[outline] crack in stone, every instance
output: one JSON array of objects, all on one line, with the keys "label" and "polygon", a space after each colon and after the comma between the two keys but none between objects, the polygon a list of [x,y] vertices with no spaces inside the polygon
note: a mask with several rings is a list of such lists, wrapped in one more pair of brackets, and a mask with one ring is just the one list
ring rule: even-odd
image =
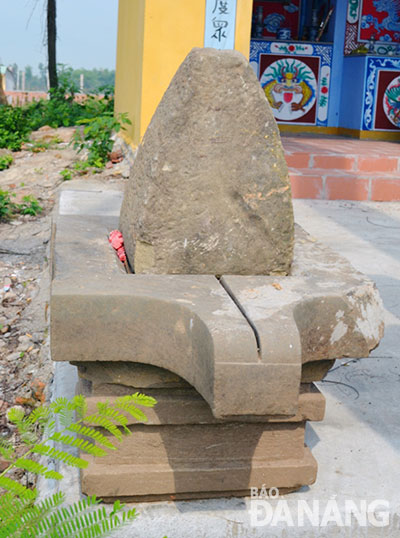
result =
[{"label": "crack in stone", "polygon": [[255,325],[248,315],[244,308],[241,304],[238,299],[222,277],[216,277],[219,283],[224,289],[241,313],[249,325],[253,332],[256,340],[257,352],[259,360],[260,362],[262,357],[261,346],[261,342],[259,334],[257,329]]}]

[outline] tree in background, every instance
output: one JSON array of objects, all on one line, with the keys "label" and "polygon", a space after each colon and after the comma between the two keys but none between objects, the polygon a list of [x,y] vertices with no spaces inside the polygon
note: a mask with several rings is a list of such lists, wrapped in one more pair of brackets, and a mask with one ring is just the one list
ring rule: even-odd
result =
[{"label": "tree in background", "polygon": [[56,57],[56,0],[47,0],[47,38],[48,60],[48,66],[49,80],[50,88],[57,88],[58,86],[57,68]]},{"label": "tree in background", "polygon": [[7,105],[7,99],[3,89],[2,75],[0,73],[0,105]]}]

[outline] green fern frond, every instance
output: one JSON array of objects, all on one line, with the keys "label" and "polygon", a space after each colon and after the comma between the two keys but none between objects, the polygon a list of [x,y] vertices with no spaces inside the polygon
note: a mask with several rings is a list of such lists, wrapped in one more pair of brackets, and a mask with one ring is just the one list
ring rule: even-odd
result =
[{"label": "green fern frond", "polygon": [[136,394],[123,396],[116,399],[116,402],[120,402],[120,401],[124,403],[128,402],[131,403],[145,407],[153,407],[155,406],[157,402],[154,398],[138,392]]},{"label": "green fern frond", "polygon": [[58,418],[59,422],[62,427],[67,428],[74,422],[75,414],[75,410],[71,408],[63,408],[65,409],[61,409],[58,413]]},{"label": "green fern frond", "polygon": [[39,406],[32,411],[27,419],[28,423],[34,424],[38,423],[42,425],[46,424],[51,416],[51,412],[49,408],[50,407],[43,406]]},{"label": "green fern frond", "polygon": [[51,403],[49,407],[54,413],[58,413],[59,411],[68,407],[69,401],[66,397],[58,397]]},{"label": "green fern frond", "polygon": [[128,413],[134,418],[139,421],[145,422],[147,419],[146,415],[139,409],[130,403],[126,402],[123,402],[119,403],[115,402],[115,407],[120,410]]},{"label": "green fern frond", "polygon": [[88,498],[75,504],[68,509],[62,507],[58,509],[38,525],[38,530],[41,536],[45,535],[48,538],[95,538],[108,535],[110,532],[116,530],[132,520],[136,517],[136,513],[134,509],[123,512],[119,515],[122,509],[121,505],[114,508],[112,512],[108,515],[104,506],[93,511],[94,506],[100,502],[94,497],[88,497]]},{"label": "green fern frond", "polygon": [[49,469],[45,466],[35,461],[25,458],[18,458],[14,463],[15,466],[19,468],[35,474],[44,476],[45,478],[59,480],[63,479],[63,475],[55,471]]},{"label": "green fern frond", "polygon": [[72,400],[72,403],[76,411],[80,418],[82,418],[85,414],[87,409],[87,405],[86,398],[82,395],[80,394],[75,396]]},{"label": "green fern frond", "polygon": [[64,500],[65,496],[63,492],[58,492],[38,503],[36,506],[38,506],[40,510],[45,510],[47,511],[55,508],[61,504]]},{"label": "green fern frond", "polygon": [[19,496],[20,498],[25,499],[30,499],[32,500],[36,498],[37,494],[36,490],[31,490],[27,488],[18,482],[8,477],[4,476],[0,476],[0,487]]},{"label": "green fern frond", "polygon": [[[120,441],[122,440],[122,434],[120,429],[112,422],[106,417],[97,415],[96,413],[92,415],[88,415],[84,417],[84,421],[95,426],[104,428],[106,430],[110,433]],[[131,433],[129,429],[125,428],[127,432]]]},{"label": "green fern frond", "polygon": [[[23,500],[12,494],[5,494],[0,498],[0,538],[20,537],[27,538],[29,537],[36,538],[38,535],[37,527],[40,521],[49,516],[51,511],[58,507],[64,500],[64,495],[61,493],[56,493],[38,504],[34,505],[32,500]],[[1,509],[2,506],[6,506],[6,510]]]},{"label": "green fern frond", "polygon": [[88,466],[88,462],[85,460],[70,454],[61,450],[58,450],[42,443],[35,446],[32,450],[33,452],[38,454],[47,456],[54,459],[62,462],[70,466],[84,469]]},{"label": "green fern frond", "polygon": [[136,405],[140,405],[146,407],[152,407],[156,404],[156,400],[153,398],[140,393],[134,393],[136,394],[123,396],[116,399],[113,405],[116,408],[120,410],[130,414],[134,418],[143,422],[147,421],[147,418],[143,411],[137,408]]},{"label": "green fern frond", "polygon": [[76,424],[74,423],[69,426],[68,430],[84,436],[92,438],[93,440],[111,450],[115,450],[116,448],[107,437],[102,434],[98,431],[92,428],[85,426],[80,425],[82,424]]},{"label": "green fern frond", "polygon": [[26,417],[23,409],[17,407],[13,407],[8,411],[7,416],[8,420],[14,424],[17,428],[19,434],[21,438],[26,445],[30,445],[34,444],[37,440],[37,435],[35,432],[35,426],[30,422],[28,417]]},{"label": "green fern frond", "polygon": [[52,436],[50,439],[55,441],[60,442],[68,446],[78,448],[83,451],[87,453],[96,457],[102,457],[107,455],[107,452],[103,449],[88,441],[81,438],[78,438],[56,432]]},{"label": "green fern frond", "polygon": [[83,397],[78,398],[76,395],[71,401],[64,397],[60,397],[55,400],[50,406],[51,411],[58,416],[59,421],[61,425],[66,429],[70,424],[74,422],[75,412],[81,413],[82,409],[86,404],[83,403],[81,399]]},{"label": "green fern frond", "polygon": [[128,423],[127,417],[123,414],[119,413],[117,409],[112,408],[108,402],[103,403],[99,401],[97,404],[98,412],[101,416],[106,417],[116,422],[118,426],[126,427]]},{"label": "green fern frond", "polygon": [[24,525],[25,517],[25,513],[28,512],[33,501],[29,499],[21,500],[15,494],[8,492],[0,496],[0,538],[8,538],[15,535],[18,530]]},{"label": "green fern frond", "polygon": [[25,414],[23,408],[19,407],[13,407],[8,410],[7,415],[8,420],[13,423],[16,424],[19,422],[23,421]]},{"label": "green fern frond", "polygon": [[4,439],[0,439],[0,454],[5,461],[10,462],[13,460],[15,451],[11,443],[8,441]]},{"label": "green fern frond", "polygon": [[[65,398],[59,398],[50,405],[37,408],[27,418],[23,409],[14,408],[9,411],[8,419],[15,424],[23,442],[28,449],[25,455],[16,459],[13,446],[5,441],[0,441],[0,455],[10,463],[10,467],[15,467],[48,478],[61,479],[62,475],[28,458],[31,453],[38,454],[78,468],[85,468],[89,465],[86,460],[48,445],[46,441],[56,441],[81,450],[96,457],[107,455],[106,449],[115,450],[116,448],[109,438],[96,428],[103,428],[118,440],[122,440],[123,433],[129,433],[127,414],[141,421],[146,420],[146,416],[137,406],[152,407],[156,402],[153,398],[137,393],[133,395],[117,398],[114,404],[98,403],[98,413],[86,416],[86,401],[83,395],[76,396],[70,401]],[[0,494],[0,538],[100,538],[108,535],[136,517],[135,510],[124,510],[124,505],[117,501],[109,514],[104,506],[95,508],[99,501],[94,497],[89,497],[69,507],[61,506],[65,497],[61,494],[54,495],[40,503],[34,504],[37,494],[36,490],[30,490],[18,482],[5,476],[6,470],[0,477],[0,487],[7,492]],[[38,444],[38,437],[45,427],[45,440]],[[65,428],[60,432],[55,431],[59,423]],[[79,436],[68,435],[68,431]]]}]

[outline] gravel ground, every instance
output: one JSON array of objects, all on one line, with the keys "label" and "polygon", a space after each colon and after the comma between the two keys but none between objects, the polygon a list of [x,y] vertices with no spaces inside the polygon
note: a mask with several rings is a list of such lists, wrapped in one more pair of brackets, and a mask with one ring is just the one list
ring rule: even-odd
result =
[{"label": "gravel ground", "polygon": [[[51,129],[46,127],[32,134],[32,143],[26,144],[22,151],[13,154],[14,162],[9,169],[0,172],[0,190],[11,192],[14,201],[20,203],[25,195],[33,195],[44,210],[36,216],[18,216],[9,221],[0,221],[0,435],[11,439],[15,434],[12,426],[7,420],[7,410],[14,405],[21,405],[28,409],[36,406],[45,401],[50,392],[53,370],[49,349],[49,254],[51,231],[51,214],[57,195],[57,191],[63,181],[60,171],[66,168],[72,169],[73,163],[82,158],[69,145],[74,128]],[[80,177],[122,185],[129,172],[129,164],[124,160],[117,164],[108,163],[107,168],[100,173],[95,174],[89,173]],[[38,141],[44,141],[51,146],[47,149],[38,148]],[[6,464],[0,460],[0,469]]]}]

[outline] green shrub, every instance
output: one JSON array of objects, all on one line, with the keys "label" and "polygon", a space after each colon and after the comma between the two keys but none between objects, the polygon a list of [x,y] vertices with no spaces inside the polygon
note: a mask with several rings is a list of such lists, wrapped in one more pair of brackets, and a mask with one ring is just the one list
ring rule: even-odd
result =
[{"label": "green shrub", "polygon": [[114,142],[112,138],[113,132],[118,132],[123,126],[123,124],[131,124],[130,120],[127,118],[127,114],[119,114],[115,117],[111,112],[105,111],[103,115],[93,118],[86,118],[78,121],[78,124],[85,124],[83,130],[77,129],[74,134],[73,141],[73,147],[79,152],[84,149],[88,149],[88,157],[87,161],[90,165],[99,168],[103,168],[108,159],[108,155],[112,150]]},{"label": "green shrub", "polygon": [[13,202],[11,198],[16,196],[8,191],[0,189],[0,220],[10,220],[14,215],[17,205]]},{"label": "green shrub", "polygon": [[42,212],[43,208],[39,204],[36,198],[31,195],[27,195],[22,198],[23,202],[22,204],[17,204],[17,212],[23,215],[30,215],[34,216],[41,212]]},{"label": "green shrub", "polygon": [[3,155],[5,156],[0,156],[0,171],[9,168],[13,162],[13,157],[10,155]]},{"label": "green shrub", "polygon": [[12,198],[16,196],[15,194],[4,190],[0,190],[0,220],[10,220],[18,214],[26,215],[30,215],[34,216],[41,212],[42,212],[43,208],[39,204],[36,198],[31,195],[27,195],[22,198],[22,203],[20,204],[13,202]]},{"label": "green shrub", "polygon": [[114,105],[113,89],[109,87],[102,88],[98,91],[104,91],[103,98],[96,95],[89,96],[82,104],[75,101],[75,95],[79,90],[72,80],[71,75],[72,70],[66,69],[59,76],[59,87],[49,91],[50,99],[36,101],[23,106],[12,107],[8,105],[0,106],[0,148],[7,148],[13,151],[19,151],[23,143],[28,140],[30,132],[36,130],[45,125],[55,128],[59,127],[76,125],[82,119],[89,120],[105,114],[112,114]]},{"label": "green shrub", "polygon": [[[97,412],[88,414],[85,397],[79,395],[70,400],[59,398],[51,404],[35,408],[28,417],[22,408],[11,408],[8,413],[8,418],[16,427],[24,449],[24,454],[16,456],[15,449],[7,440],[0,439],[0,456],[10,464],[0,475],[0,486],[4,491],[0,497],[0,538],[84,538],[105,536],[135,518],[135,509],[126,509],[118,500],[114,504],[111,513],[107,514],[104,507],[95,508],[100,501],[93,496],[67,507],[63,506],[64,494],[58,492],[41,502],[35,502],[38,494],[37,489],[30,489],[10,476],[11,472],[17,468],[50,479],[61,480],[63,476],[43,463],[39,463],[33,458],[40,456],[61,462],[71,467],[86,468],[89,462],[68,452],[54,447],[54,443],[61,443],[68,447],[78,448],[82,452],[95,457],[105,456],[110,451],[116,449],[115,442],[121,441],[124,434],[130,434],[127,417],[129,415],[140,421],[145,421],[147,416],[136,406],[153,407],[156,402],[153,398],[137,393],[132,395],[117,398],[113,404],[106,402],[97,404]],[[111,436],[104,436],[98,427],[104,428]],[[60,423],[61,431],[56,431],[56,423]]]},{"label": "green shrub", "polygon": [[29,124],[27,117],[26,109],[23,107],[15,107],[8,105],[0,106],[0,148],[6,148],[12,151],[19,151],[23,142],[26,141],[31,130]]},{"label": "green shrub", "polygon": [[67,169],[64,169],[59,172],[59,173],[62,177],[64,181],[71,180],[73,176],[73,174],[71,170]]}]

